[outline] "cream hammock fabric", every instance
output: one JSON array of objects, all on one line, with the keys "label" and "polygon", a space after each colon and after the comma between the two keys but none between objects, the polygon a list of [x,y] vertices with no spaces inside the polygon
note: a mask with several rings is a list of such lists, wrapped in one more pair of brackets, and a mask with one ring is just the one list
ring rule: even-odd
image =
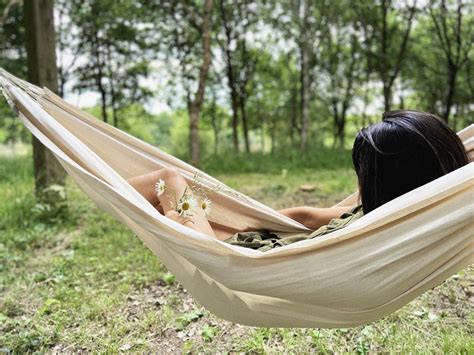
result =
[{"label": "cream hammock fabric", "polygon": [[[132,229],[159,258],[198,302],[219,317],[244,325],[278,327],[348,327],[374,321],[398,309],[422,293],[432,288],[473,262],[474,162],[417,189],[382,206],[343,229],[324,236],[264,252],[230,245],[177,223],[163,216],[124,179],[167,166],[174,166],[188,179],[192,179],[196,168],[140,140],[77,109],[46,89],[41,89],[1,71],[0,83],[6,96],[27,128],[53,153],[80,188],[104,210]],[[262,204],[231,189],[203,172],[204,184],[210,187],[217,185],[227,189],[212,196],[214,205],[209,220],[238,230],[264,228],[280,231],[303,231],[305,227]],[[474,146],[474,124],[458,133],[471,153]],[[342,202],[354,203],[357,197],[354,193]]]}]

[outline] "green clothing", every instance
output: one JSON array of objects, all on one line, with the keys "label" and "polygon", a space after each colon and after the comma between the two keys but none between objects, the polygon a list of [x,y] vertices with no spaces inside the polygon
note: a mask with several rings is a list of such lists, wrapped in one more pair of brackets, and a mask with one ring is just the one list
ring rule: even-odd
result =
[{"label": "green clothing", "polygon": [[363,215],[362,209],[362,205],[358,205],[345,212],[338,218],[332,219],[328,224],[323,226],[312,232],[291,233],[287,232],[272,232],[267,230],[240,232],[223,241],[231,244],[254,249],[262,251],[266,251],[275,248],[296,242],[310,239],[331,233],[348,225],[359,218]]}]

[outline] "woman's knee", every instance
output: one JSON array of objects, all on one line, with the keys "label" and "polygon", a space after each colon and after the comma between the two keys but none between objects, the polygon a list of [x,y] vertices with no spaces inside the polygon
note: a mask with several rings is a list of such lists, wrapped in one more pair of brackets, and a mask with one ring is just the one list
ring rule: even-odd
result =
[{"label": "woman's knee", "polygon": [[177,169],[176,169],[172,167],[165,167],[157,171],[160,178],[165,179],[163,180],[175,178],[181,176]]}]

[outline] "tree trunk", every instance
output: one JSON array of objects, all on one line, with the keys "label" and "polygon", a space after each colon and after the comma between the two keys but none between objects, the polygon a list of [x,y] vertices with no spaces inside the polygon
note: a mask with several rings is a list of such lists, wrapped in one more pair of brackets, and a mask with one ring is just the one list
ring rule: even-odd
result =
[{"label": "tree trunk", "polygon": [[385,112],[390,111],[392,98],[392,91],[393,85],[400,71],[410,36],[411,29],[416,9],[417,0],[415,0],[413,6],[411,7],[407,21],[407,26],[404,33],[400,47],[396,56],[396,63],[390,70],[391,74],[389,74],[389,65],[390,67],[388,49],[389,35],[388,12],[391,5],[391,0],[382,0],[381,4],[383,20],[382,35],[381,42],[382,40],[383,70],[382,75],[381,75],[383,83],[384,106]]},{"label": "tree trunk", "polygon": [[232,64],[232,55],[230,47],[232,41],[232,37],[231,30],[228,25],[227,20],[227,16],[225,6],[222,2],[220,5],[220,10],[222,21],[223,26],[226,38],[226,43],[223,49],[225,54],[226,62],[226,69],[228,84],[230,90],[231,98],[232,120],[232,139],[235,153],[239,151],[239,147],[238,126],[239,122],[238,118],[239,100],[239,95],[237,89],[237,85],[235,77],[234,68]]},{"label": "tree trunk", "polygon": [[118,128],[118,116],[116,104],[116,96],[113,71],[111,67],[112,59],[112,55],[110,47],[110,46],[109,42],[106,47],[107,49],[107,66],[109,78],[110,92],[110,101],[112,112],[112,114],[113,126]]},{"label": "tree trunk", "polygon": [[101,108],[102,118],[104,122],[108,123],[107,104],[107,93],[104,85],[102,80],[104,76],[102,69],[102,64],[100,60],[100,55],[98,45],[97,33],[94,33],[93,42],[94,49],[95,55],[95,59],[97,68],[97,72],[95,73],[95,77],[96,85],[101,97]]},{"label": "tree trunk", "polygon": [[296,141],[295,132],[297,137],[298,133],[298,120],[297,99],[298,101],[297,93],[297,89],[296,85],[294,85],[291,90],[291,119],[289,131],[290,135],[291,146],[294,147],[296,146]]},{"label": "tree trunk", "polygon": [[449,120],[452,106],[453,106],[455,94],[456,83],[457,71],[457,67],[453,65],[450,64],[448,68],[448,89],[446,97],[445,108],[443,115],[443,118],[448,124]]},{"label": "tree trunk", "polygon": [[309,73],[309,58],[307,44],[304,44],[301,50],[301,141],[300,143],[301,149],[305,149],[308,138],[309,120],[309,101],[310,97],[309,88],[310,84]]},{"label": "tree trunk", "polygon": [[216,112],[216,98],[214,93],[211,109],[211,125],[213,130],[214,136],[214,154],[218,154],[219,138],[219,127],[218,120]]},{"label": "tree trunk", "polygon": [[275,117],[272,117],[271,124],[271,133],[270,131],[271,139],[271,154],[274,154],[276,147],[276,126]]},{"label": "tree trunk", "polygon": [[260,124],[260,137],[261,149],[261,153],[264,153],[265,149],[265,132],[264,128],[265,124],[265,119],[262,115],[260,110],[260,106],[257,106],[257,113],[256,111],[257,117],[258,117],[261,119],[259,120]]},{"label": "tree trunk", "polygon": [[387,85],[384,84],[383,90],[384,104],[384,110],[385,112],[389,112],[391,107],[391,87]]},{"label": "tree trunk", "polygon": [[332,102],[332,107],[334,122],[335,129],[334,136],[334,141],[333,146],[334,148],[338,147],[342,149],[344,146],[345,131],[345,127],[346,113],[347,109],[343,103],[343,108],[339,111],[337,99],[333,95]]},{"label": "tree trunk", "polygon": [[64,72],[62,67],[59,67],[58,69],[59,85],[58,90],[58,94],[60,97],[64,97],[65,88],[66,80]]},{"label": "tree trunk", "polygon": [[381,77],[383,85],[384,109],[385,113],[386,112],[390,111],[391,92],[391,88],[389,84],[388,64],[388,60],[389,60],[387,51],[388,39],[388,21],[387,17],[388,13],[388,5],[386,0],[381,0],[382,20],[381,42],[382,48],[382,70]]},{"label": "tree trunk", "polygon": [[301,62],[301,111],[302,119],[300,148],[303,149],[306,147],[308,137],[309,123],[310,88],[310,83],[309,42],[308,34],[306,31],[309,13],[309,0],[304,1],[303,26],[301,36],[300,50]]},{"label": "tree trunk", "polygon": [[[310,97],[309,92],[309,70],[307,61],[304,58],[302,63],[301,82],[301,112],[302,116],[301,135],[301,139],[300,146],[303,150],[306,146],[308,138],[309,122],[309,101]],[[302,57],[307,57],[304,53]]]},{"label": "tree trunk", "polygon": [[101,96],[101,111],[102,117],[104,122],[108,123],[107,104],[106,92],[102,82],[102,74],[100,69],[98,75],[96,79],[97,83],[97,86]]},{"label": "tree trunk", "polygon": [[344,113],[342,113],[337,125],[337,134],[339,141],[339,147],[340,149],[344,149],[345,135],[345,126],[346,118]]},{"label": "tree trunk", "polygon": [[189,137],[190,143],[190,152],[191,164],[195,166],[199,166],[200,162],[199,135],[199,117],[204,99],[205,89],[208,73],[211,62],[211,39],[212,17],[213,0],[206,0],[204,4],[204,14],[201,27],[202,45],[202,53],[203,58],[199,73],[199,82],[197,91],[194,99],[191,104],[190,111],[190,133]]},{"label": "tree trunk", "polygon": [[[33,83],[41,87],[44,86],[57,93],[58,91],[58,80],[56,63],[54,22],[53,9],[53,0],[24,0],[25,33],[28,71],[28,80]],[[58,212],[66,207],[59,191],[49,188],[53,185],[58,185],[64,187],[66,174],[60,163],[52,153],[33,136],[33,152],[35,183],[35,192],[36,196],[41,202],[50,204],[54,212]]]},{"label": "tree trunk", "polygon": [[243,131],[244,135],[245,147],[247,153],[250,153],[250,146],[248,129],[248,125],[246,112],[245,107],[245,100],[241,97],[239,101],[240,101],[241,117],[242,117]]},{"label": "tree trunk", "polygon": [[232,93],[235,91],[231,89],[231,97],[232,119],[232,138],[234,149],[236,153],[239,151],[239,146],[238,127],[238,104],[237,97],[236,93]]}]

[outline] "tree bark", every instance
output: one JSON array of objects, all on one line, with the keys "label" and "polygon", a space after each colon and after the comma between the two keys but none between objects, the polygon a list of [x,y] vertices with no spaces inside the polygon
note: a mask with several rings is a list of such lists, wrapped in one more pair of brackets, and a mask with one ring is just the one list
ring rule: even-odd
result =
[{"label": "tree bark", "polygon": [[271,123],[270,127],[271,131],[270,133],[271,141],[271,154],[273,154],[275,153],[276,145],[276,121],[275,123],[276,118],[273,116],[271,119]]},{"label": "tree bark", "polygon": [[[53,12],[54,0],[24,0],[24,7],[25,31],[27,57],[28,75],[28,80],[33,83],[41,87],[46,87],[58,94],[58,76],[56,64],[54,19]],[[57,212],[65,207],[64,201],[60,194],[57,190],[49,189],[53,185],[58,185],[64,188],[66,175],[65,171],[57,159],[37,138],[33,136],[33,152],[35,183],[35,192],[37,199],[44,203],[50,204],[53,211]]]},{"label": "tree bark", "polygon": [[290,99],[291,109],[291,120],[289,129],[291,146],[296,148],[296,137],[297,137],[300,130],[298,126],[298,108],[297,110],[298,102],[298,95],[297,84],[295,83],[291,89],[291,95]]},{"label": "tree bark", "polygon": [[245,101],[243,97],[241,97],[240,102],[240,108],[242,120],[244,137],[245,144],[245,148],[247,153],[250,153],[249,131],[248,126],[246,111],[245,106]]},{"label": "tree bark", "polygon": [[383,84],[384,108],[385,112],[390,111],[392,102],[392,91],[393,85],[401,69],[402,62],[404,58],[409,39],[415,13],[417,0],[414,3],[410,10],[409,16],[407,20],[407,26],[396,58],[396,63],[390,70],[391,74],[389,74],[389,68],[390,64],[389,62],[388,45],[389,38],[388,23],[388,12],[391,5],[391,0],[381,0],[382,18],[382,29],[381,33],[382,37],[381,39],[382,45],[382,71],[381,76]]},{"label": "tree bark", "polygon": [[462,27],[463,5],[462,1],[457,2],[456,16],[453,36],[455,38],[450,38],[448,15],[448,11],[446,1],[441,1],[441,7],[438,18],[433,10],[433,7],[430,7],[430,14],[435,27],[435,31],[446,58],[447,63],[448,81],[448,86],[444,103],[445,107],[442,114],[442,118],[448,123],[452,107],[455,102],[456,82],[458,73],[468,60],[468,56],[469,50],[472,45],[468,40],[465,48],[463,45],[464,43],[461,31]]},{"label": "tree bark", "polygon": [[231,97],[232,119],[232,139],[235,153],[239,151],[239,144],[238,127],[239,123],[238,114],[238,100],[237,95],[233,89],[231,89]]},{"label": "tree bark", "polygon": [[96,67],[95,78],[96,85],[101,97],[101,112],[103,121],[107,123],[108,122],[107,105],[107,92],[102,80],[104,76],[102,68],[103,64],[100,59],[101,55],[99,51],[99,46],[97,34],[95,28],[91,39],[94,50],[94,54]]},{"label": "tree bark", "polygon": [[383,85],[384,109],[385,113],[386,112],[390,111],[391,99],[391,88],[389,87],[388,70],[388,59],[389,61],[387,50],[388,35],[387,28],[388,24],[387,23],[388,5],[386,0],[381,0],[382,22],[381,40],[382,50],[382,70],[381,77]]},{"label": "tree bark", "polygon": [[310,85],[310,67],[309,41],[307,29],[309,10],[309,0],[304,0],[303,19],[303,23],[301,35],[300,46],[301,68],[301,111],[302,119],[300,148],[304,149],[307,144],[309,125]]},{"label": "tree bark", "polygon": [[237,89],[237,85],[234,71],[234,67],[232,64],[232,55],[230,47],[232,39],[232,33],[227,21],[228,21],[225,5],[221,0],[220,7],[220,12],[226,40],[223,50],[225,54],[226,64],[226,71],[229,89],[230,89],[231,100],[232,118],[232,139],[235,153],[239,151],[239,140],[238,131],[239,119],[238,115],[239,105],[239,94]]},{"label": "tree bark", "polygon": [[218,154],[219,140],[219,127],[217,115],[216,104],[216,99],[215,92],[214,94],[211,106],[211,125],[213,130],[214,136],[214,154]]},{"label": "tree bark", "polygon": [[211,42],[212,20],[212,16],[213,0],[206,0],[204,4],[204,13],[201,28],[203,58],[199,73],[199,81],[198,88],[193,101],[191,102],[190,109],[190,152],[191,164],[198,167],[200,163],[199,130],[199,117],[204,99],[205,90],[208,73],[211,62]]},{"label": "tree bark", "polygon": [[110,94],[110,101],[112,112],[112,114],[113,126],[118,128],[118,124],[119,118],[118,119],[116,96],[114,78],[113,71],[111,67],[112,60],[112,55],[110,47],[110,44],[107,44],[106,49],[107,47],[107,65],[109,78]]},{"label": "tree bark", "polygon": [[447,122],[448,122],[450,117],[451,111],[451,109],[454,103],[455,92],[456,86],[457,73],[458,69],[457,66],[453,65],[449,65],[448,74],[448,91],[447,89],[445,108],[443,115],[443,119]]}]

